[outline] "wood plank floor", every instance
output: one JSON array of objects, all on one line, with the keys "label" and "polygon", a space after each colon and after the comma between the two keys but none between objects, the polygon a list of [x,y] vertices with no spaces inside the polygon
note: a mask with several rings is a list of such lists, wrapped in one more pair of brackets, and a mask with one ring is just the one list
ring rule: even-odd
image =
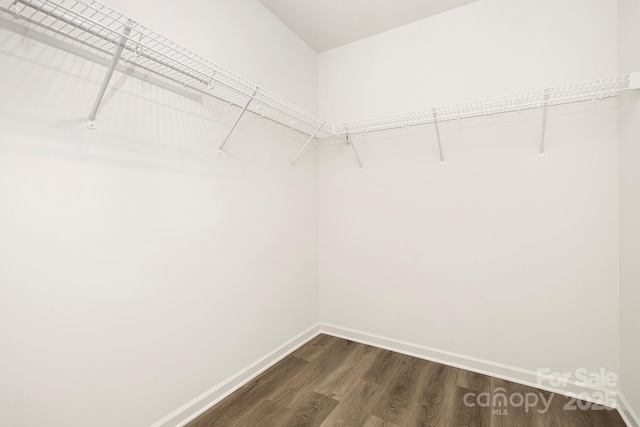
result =
[{"label": "wood plank floor", "polygon": [[[302,426],[331,427],[335,426],[382,427],[414,426],[455,427],[625,427],[617,411],[598,408],[567,410],[568,398],[525,386],[326,335],[319,335],[271,368],[190,423],[187,427],[223,426],[233,427],[250,426],[279,427]],[[535,403],[533,394],[539,399],[538,404],[528,410],[514,398],[515,405],[501,406],[502,400],[494,399],[501,389],[508,398],[519,392],[524,396],[531,392],[531,404]],[[488,392],[496,406],[487,406],[479,394]],[[548,410],[544,411],[545,403],[550,400]]]}]

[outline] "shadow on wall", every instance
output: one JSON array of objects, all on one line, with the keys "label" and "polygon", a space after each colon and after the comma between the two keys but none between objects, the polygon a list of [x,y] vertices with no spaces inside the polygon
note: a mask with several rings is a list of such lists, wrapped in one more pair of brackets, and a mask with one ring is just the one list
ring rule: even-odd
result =
[{"label": "shadow on wall", "polygon": [[307,137],[302,134],[249,113],[244,115],[221,156],[217,150],[240,111],[239,107],[156,78],[127,66],[120,67],[113,76],[98,112],[95,132],[87,128],[89,111],[94,102],[106,70],[101,58],[96,57],[91,60],[58,49],[0,28],[0,98],[6,100],[0,107],[4,137],[0,143],[7,149],[23,150],[36,148],[38,154],[72,157],[81,157],[86,160],[179,169],[202,173],[210,173],[221,169],[228,172],[251,165],[259,168],[268,167],[267,159],[274,156],[274,166],[287,170],[289,161]]}]

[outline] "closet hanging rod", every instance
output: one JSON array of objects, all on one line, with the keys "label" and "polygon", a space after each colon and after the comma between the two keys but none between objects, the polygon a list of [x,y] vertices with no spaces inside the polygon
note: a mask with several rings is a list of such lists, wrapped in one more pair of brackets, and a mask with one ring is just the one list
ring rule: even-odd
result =
[{"label": "closet hanging rod", "polygon": [[[595,101],[616,96],[623,92],[637,87],[636,81],[640,80],[639,72],[602,79],[505,96],[417,111],[339,124],[334,126],[334,132],[339,135],[350,135],[404,128],[415,126],[434,124],[437,116],[437,122],[441,122],[507,113],[586,101]],[[634,81],[631,85],[632,76]]]},{"label": "closet hanging rod", "polygon": [[0,6],[0,11],[34,25],[38,30],[58,40],[77,45],[104,56],[113,55],[121,39],[125,41],[123,61],[185,87],[197,88],[200,92],[239,106],[244,105],[255,90],[256,104],[249,111],[289,127],[297,126],[295,130],[312,136],[318,127],[322,127],[320,133],[327,136],[333,136],[332,128],[323,125],[322,120],[267,90],[203,58],[134,21],[129,35],[122,34],[129,19],[98,1],[88,0],[0,0],[9,6]]}]

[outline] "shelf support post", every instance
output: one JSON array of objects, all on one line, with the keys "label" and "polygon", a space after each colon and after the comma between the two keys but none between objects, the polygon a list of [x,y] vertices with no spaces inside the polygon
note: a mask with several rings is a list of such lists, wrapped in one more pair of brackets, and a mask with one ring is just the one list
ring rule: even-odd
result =
[{"label": "shelf support post", "polygon": [[257,92],[257,88],[249,98],[247,102],[244,106],[228,133],[219,147],[219,154],[221,155],[224,146],[227,142],[231,135],[234,131],[244,114],[247,110],[250,104],[254,99]]},{"label": "shelf support post", "polygon": [[437,140],[439,152],[440,160],[440,164],[444,166],[444,159],[442,147],[440,134],[438,121],[437,117],[437,113],[435,109],[434,110],[433,108],[432,113]]},{"label": "shelf support post", "polygon": [[541,137],[540,148],[538,156],[541,160],[545,156],[544,151],[544,146],[546,129],[546,125],[548,110],[548,106],[549,92],[547,89],[545,92],[543,105],[542,128]]},{"label": "shelf support post", "polygon": [[96,99],[88,117],[89,121],[87,127],[93,130],[96,128],[95,123],[97,113],[107,89],[110,81],[126,44],[126,42],[131,32],[133,26],[133,22],[131,19],[127,19],[122,35],[121,35],[113,55],[112,60],[107,71],[100,88]]},{"label": "shelf support post", "polygon": [[351,138],[349,133],[347,131],[346,136],[346,140],[347,144],[350,144],[353,150],[358,164],[360,169],[363,170],[363,166],[362,164],[359,156],[354,143]]},{"label": "shelf support post", "polygon": [[291,159],[290,166],[293,167],[296,160],[300,157],[307,147],[319,133],[324,126],[326,122],[322,122],[322,123],[315,132],[307,141],[292,160]]}]

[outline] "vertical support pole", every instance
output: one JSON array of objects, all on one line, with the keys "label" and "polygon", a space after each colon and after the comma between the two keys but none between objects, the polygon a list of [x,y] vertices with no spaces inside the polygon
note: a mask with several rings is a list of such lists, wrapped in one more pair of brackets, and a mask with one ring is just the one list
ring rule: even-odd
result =
[{"label": "vertical support pole", "polygon": [[363,170],[363,166],[362,164],[359,156],[354,143],[351,139],[351,138],[348,132],[346,135],[348,145],[349,144],[350,144],[353,150],[358,164],[360,169]]},{"label": "vertical support pole", "polygon": [[132,29],[133,23],[132,19],[127,19],[123,32],[118,42],[118,44],[114,52],[110,65],[104,78],[96,99],[88,117],[89,121],[87,127],[92,130],[95,129],[95,121],[97,113],[108,86],[125,46],[127,40]]},{"label": "vertical support pole", "polygon": [[319,133],[324,126],[326,122],[322,122],[322,123],[315,132],[307,141],[292,160],[291,159],[290,166],[293,167],[295,162],[301,155],[305,150],[307,147]]},{"label": "vertical support pole", "polygon": [[224,146],[237,126],[240,120],[248,108],[250,104],[253,100],[257,92],[257,88],[249,98],[247,102],[236,119],[230,130],[219,147],[219,152],[220,156],[222,154],[222,150]]},{"label": "vertical support pole", "polygon": [[543,106],[542,128],[541,137],[540,148],[538,156],[540,159],[544,158],[544,145],[545,139],[546,125],[548,110],[548,105],[549,93],[547,89],[545,92]]},{"label": "vertical support pole", "polygon": [[433,109],[432,112],[437,140],[439,150],[440,160],[440,164],[444,166],[444,160],[442,147],[440,134],[439,130],[439,126],[437,118],[437,114],[435,109]]}]

